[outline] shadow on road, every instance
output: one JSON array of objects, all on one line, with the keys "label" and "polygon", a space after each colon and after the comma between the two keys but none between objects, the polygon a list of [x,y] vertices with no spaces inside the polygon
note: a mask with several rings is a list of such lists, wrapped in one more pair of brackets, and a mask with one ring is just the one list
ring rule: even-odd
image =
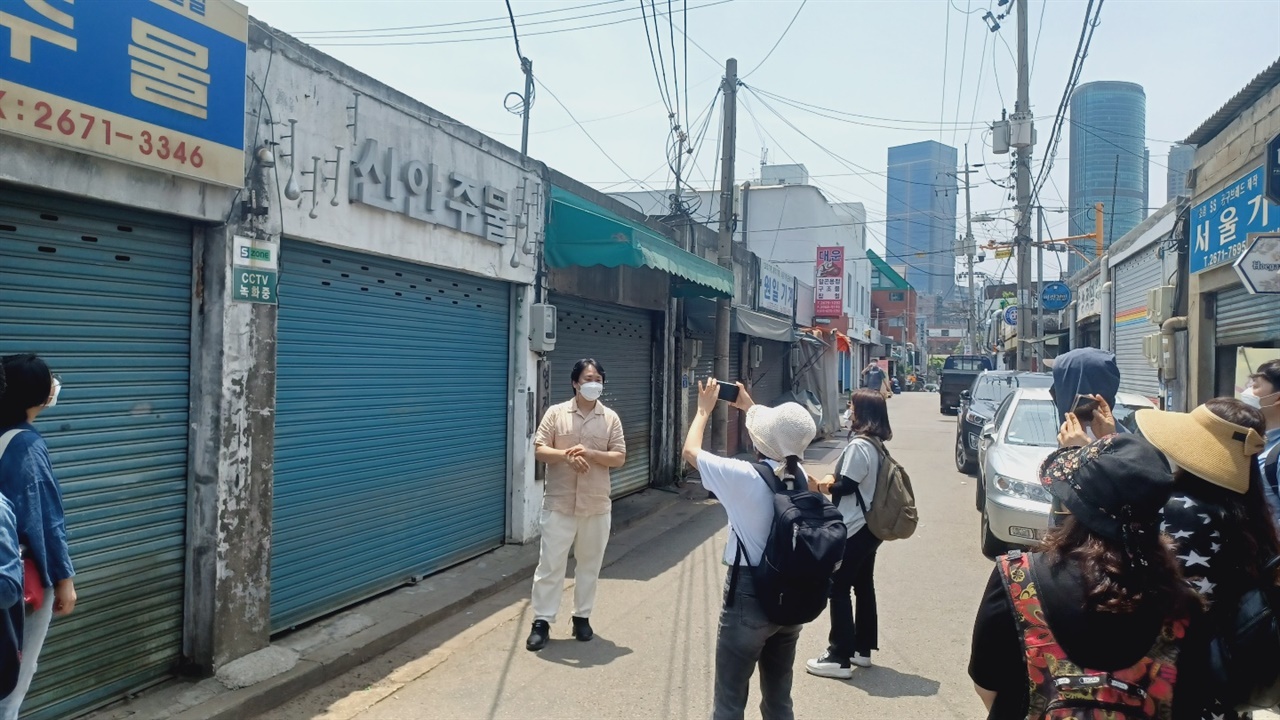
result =
[{"label": "shadow on road", "polygon": [[865,669],[858,669],[848,683],[862,690],[872,697],[889,698],[918,697],[932,697],[938,694],[940,686],[938,681],[916,675],[904,673],[889,667],[875,666]]},{"label": "shadow on road", "polygon": [[535,654],[538,659],[574,668],[585,669],[606,665],[620,658],[632,654],[632,649],[617,644],[597,634],[591,641],[581,642],[574,640],[551,640],[546,648]]}]

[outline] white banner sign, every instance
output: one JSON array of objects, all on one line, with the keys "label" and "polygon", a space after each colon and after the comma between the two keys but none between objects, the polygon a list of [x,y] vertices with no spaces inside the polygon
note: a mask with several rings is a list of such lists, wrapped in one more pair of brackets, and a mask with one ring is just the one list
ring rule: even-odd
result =
[{"label": "white banner sign", "polygon": [[786,315],[791,316],[794,309],[796,294],[794,276],[787,274],[780,267],[761,260],[759,273],[758,294],[759,308]]}]

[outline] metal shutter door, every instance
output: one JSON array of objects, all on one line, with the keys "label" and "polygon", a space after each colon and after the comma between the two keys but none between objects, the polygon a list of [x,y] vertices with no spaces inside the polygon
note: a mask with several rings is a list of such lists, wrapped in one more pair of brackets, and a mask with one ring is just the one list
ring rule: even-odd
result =
[{"label": "metal shutter door", "polygon": [[780,397],[789,390],[784,380],[788,370],[788,358],[789,345],[777,341],[752,338],[752,343],[762,346],[762,361],[760,366],[751,370],[752,380],[752,396],[756,401],[769,406],[776,405]]},{"label": "metal shutter door", "polygon": [[505,535],[509,324],[509,288],[504,283],[287,240],[283,246],[280,294],[271,594],[272,630],[285,629],[501,545]]},{"label": "metal shutter door", "polygon": [[1142,343],[1144,336],[1159,332],[1159,328],[1147,320],[1147,291],[1163,284],[1159,242],[1138,253],[1116,268],[1114,284],[1115,341],[1114,349],[1120,374],[1120,390],[1141,395],[1157,401],[1161,397],[1159,371],[1149,365],[1143,353]]},{"label": "metal shutter door", "polygon": [[651,475],[650,435],[653,418],[653,318],[649,312],[553,294],[550,301],[557,308],[557,338],[555,350],[551,354],[551,400],[553,404],[571,396],[570,373],[577,360],[590,357],[603,364],[606,374],[605,392],[600,400],[619,415],[627,444],[627,458],[623,467],[611,471],[612,496],[616,498],[648,487]]},{"label": "metal shutter door", "polygon": [[1280,341],[1280,295],[1251,295],[1242,287],[1217,293],[1216,302],[1216,344],[1220,346],[1247,345],[1270,346]]},{"label": "metal shutter door", "polygon": [[[695,373],[695,382],[691,384],[689,391],[689,418],[697,413],[697,382],[705,380],[714,376],[715,337],[706,335],[693,335],[703,342],[702,351]],[[731,334],[729,348],[729,378],[725,382],[745,381],[742,374],[741,352],[740,348],[743,337],[739,334]],[[731,455],[737,453],[742,444],[738,436],[744,432],[740,428],[742,413],[730,407],[727,431]],[[710,448],[712,432],[709,423],[704,436],[703,448]]]},{"label": "metal shutter door", "polygon": [[190,227],[183,223],[0,191],[0,355],[32,350],[45,358],[67,385],[59,404],[38,418],[61,486],[79,602],[73,616],[55,619],[39,660],[39,670],[23,708],[26,718],[61,718],[110,701],[164,677],[177,666],[182,647],[188,432],[192,255]]}]

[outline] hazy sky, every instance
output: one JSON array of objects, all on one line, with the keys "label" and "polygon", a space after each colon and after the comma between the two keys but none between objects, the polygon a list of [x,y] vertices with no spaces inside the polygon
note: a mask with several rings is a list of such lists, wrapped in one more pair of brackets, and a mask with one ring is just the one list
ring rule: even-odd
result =
[{"label": "hazy sky", "polygon": [[[801,162],[832,201],[862,201],[868,209],[870,245],[882,249],[887,147],[933,138],[963,148],[997,180],[1007,179],[1010,156],[991,155],[984,124],[1013,109],[1016,93],[1016,17],[1007,17],[998,33],[990,33],[981,16],[1005,11],[993,0],[809,0],[801,10],[801,0],[686,0],[654,0],[668,86],[684,108],[686,57],[682,27],[688,22],[688,124],[704,113],[717,89],[726,57],[736,57],[743,76],[760,64],[794,16],[796,22],[761,68],[744,79],[748,85],[792,100],[879,119],[829,119],[744,90],[739,97],[737,178],[756,178],[763,148],[774,163]],[[597,188],[616,190],[670,187],[665,155],[670,130],[640,12],[641,0],[512,1],[524,51],[542,82],[531,116],[530,155]],[[252,15],[510,145],[519,147],[520,119],[503,108],[504,95],[524,87],[504,3],[498,0],[247,0]],[[1167,146],[1184,138],[1280,55],[1280,3],[1273,0],[1105,0],[1081,80],[1131,80],[1146,88],[1152,207],[1164,204]],[[1087,0],[1029,0],[1032,49],[1031,100],[1039,135],[1035,161],[1039,166],[1080,33]],[[696,188],[716,184],[718,104],[691,176]],[[1065,132],[1043,204],[1067,205],[1068,140]],[[978,173],[973,194],[974,212],[1010,208],[1008,193]],[[1008,239],[1013,224],[999,221],[976,229],[980,239]],[[1065,215],[1049,214],[1053,235],[1065,235]],[[571,119],[565,106],[603,149],[603,153]],[[667,6],[675,17],[673,56]],[[997,274],[1006,265],[989,260],[985,269]],[[1046,260],[1046,274],[1056,273],[1057,263]]]}]

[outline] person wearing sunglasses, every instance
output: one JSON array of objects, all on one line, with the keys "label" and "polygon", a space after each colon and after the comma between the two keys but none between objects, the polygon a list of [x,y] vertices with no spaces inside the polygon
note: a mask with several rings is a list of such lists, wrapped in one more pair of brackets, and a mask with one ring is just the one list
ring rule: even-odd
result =
[{"label": "person wearing sunglasses", "polygon": [[28,608],[22,626],[21,666],[15,689],[0,702],[0,720],[16,720],[36,669],[36,664],[53,617],[69,615],[74,610],[77,599],[73,578],[75,574],[69,553],[61,491],[53,470],[46,442],[34,425],[38,415],[57,404],[62,382],[36,354],[7,355],[0,360],[6,380],[6,388],[0,399],[0,493],[11,502],[16,521],[18,539],[22,546],[28,572],[37,573],[43,597],[37,605]]}]

